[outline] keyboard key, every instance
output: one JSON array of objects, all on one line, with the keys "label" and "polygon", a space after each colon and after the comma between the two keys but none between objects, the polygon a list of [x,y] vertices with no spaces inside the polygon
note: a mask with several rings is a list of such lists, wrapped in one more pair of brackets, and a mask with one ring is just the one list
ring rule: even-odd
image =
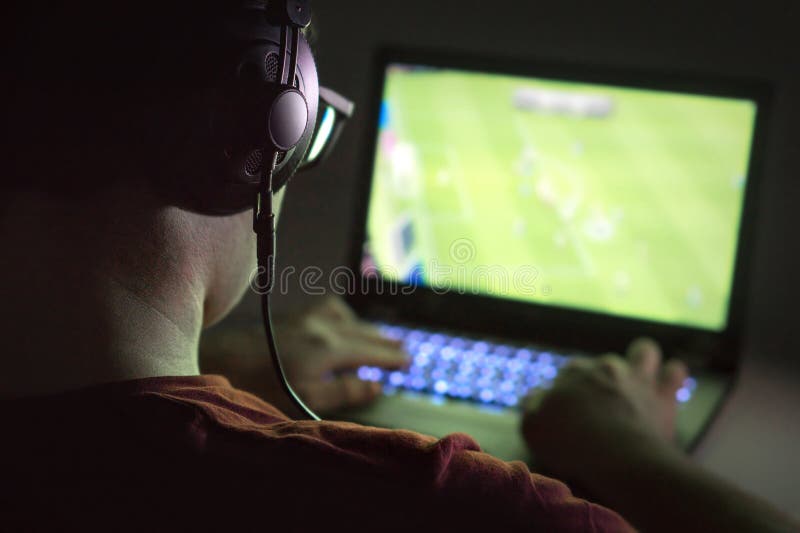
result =
[{"label": "keyboard key", "polygon": [[449,346],[458,350],[464,350],[467,346],[468,342],[464,339],[459,337],[456,337],[449,340]]},{"label": "keyboard key", "polygon": [[428,339],[429,342],[435,345],[441,346],[441,345],[445,344],[448,340],[449,339],[445,336],[440,334],[432,334]]},{"label": "keyboard key", "polygon": [[414,342],[420,342],[426,339],[426,335],[423,331],[417,330],[413,330],[408,332],[405,338],[409,341]]},{"label": "keyboard key", "polygon": [[691,397],[691,391],[685,387],[681,387],[676,393],[676,400],[681,403],[687,403]]},{"label": "keyboard key", "polygon": [[493,353],[498,356],[503,357],[508,357],[514,352],[513,348],[509,346],[500,345],[494,347]]},{"label": "keyboard key", "polygon": [[495,398],[495,394],[493,390],[486,388],[480,391],[479,396],[480,400],[485,403],[491,403]]},{"label": "keyboard key", "polygon": [[487,343],[482,341],[478,341],[473,344],[472,349],[474,351],[480,353],[486,353],[488,352],[490,348],[490,344]]},{"label": "keyboard key", "polygon": [[523,361],[529,361],[532,359],[533,355],[531,351],[527,349],[521,349],[516,352],[515,356],[518,360]]},{"label": "keyboard key", "polygon": [[403,385],[405,381],[405,377],[404,373],[398,371],[394,371],[389,376],[389,382],[391,386],[399,387]]}]

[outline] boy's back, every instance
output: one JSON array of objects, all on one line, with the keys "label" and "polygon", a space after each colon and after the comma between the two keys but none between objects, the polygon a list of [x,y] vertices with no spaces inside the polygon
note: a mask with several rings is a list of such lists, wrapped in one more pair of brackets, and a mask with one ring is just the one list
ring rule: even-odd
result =
[{"label": "boy's back", "polygon": [[439,440],[404,431],[391,431],[334,422],[296,422],[252,395],[232,388],[224,378],[213,376],[156,378],[105,385],[55,396],[4,402],[0,408],[7,427],[2,445],[3,515],[11,517],[12,529],[143,529],[216,529],[238,527],[267,530],[279,523],[304,530],[443,528],[542,531],[622,531],[630,528],[616,513],[573,497],[562,483],[529,472],[523,463],[505,463],[480,452],[474,441],[465,435],[455,435]]}]

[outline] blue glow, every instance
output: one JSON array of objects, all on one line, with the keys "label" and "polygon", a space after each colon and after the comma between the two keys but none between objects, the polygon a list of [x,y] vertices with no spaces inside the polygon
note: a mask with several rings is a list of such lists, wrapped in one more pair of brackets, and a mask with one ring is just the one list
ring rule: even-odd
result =
[{"label": "blue glow", "polygon": [[426,354],[419,354],[414,357],[413,361],[415,365],[422,367],[427,366],[430,362],[430,357]]},{"label": "blue glow", "polygon": [[425,336],[423,332],[418,330],[412,330],[407,334],[406,339],[408,341],[421,341]]},{"label": "blue glow", "polygon": [[485,353],[489,350],[489,346],[488,343],[480,341],[481,342],[476,342],[473,346],[473,351],[481,353]]},{"label": "blue glow", "polygon": [[463,349],[465,348],[467,343],[466,342],[463,338],[456,337],[451,340],[449,344],[452,347],[456,349]]},{"label": "blue glow", "polygon": [[474,371],[474,367],[470,365],[461,365],[455,373],[455,378],[465,381],[472,381],[475,375]]},{"label": "blue glow", "polygon": [[472,374],[475,370],[475,366],[473,363],[469,362],[464,362],[459,365],[459,373],[462,373],[468,375]]},{"label": "blue glow", "polygon": [[513,351],[512,347],[507,346],[499,345],[501,346],[496,346],[494,352],[495,354],[502,357],[506,357],[510,356]]},{"label": "blue glow", "polygon": [[426,381],[423,377],[419,376],[413,378],[410,385],[412,389],[420,390],[424,389],[426,385]]},{"label": "blue glow", "polygon": [[502,399],[502,403],[510,407],[516,406],[518,402],[518,398],[514,395],[509,395],[504,395]]},{"label": "blue glow", "polygon": [[491,366],[492,367],[497,367],[501,365],[505,362],[504,358],[493,355],[489,355],[491,356],[487,356],[485,360],[487,365]]},{"label": "blue glow", "polygon": [[530,361],[532,357],[532,352],[529,350],[525,349],[521,349],[516,352],[516,357],[521,360],[526,361]]},{"label": "blue glow", "polygon": [[366,381],[380,382],[383,377],[383,370],[379,368],[375,367],[368,367],[364,366],[359,368],[357,372],[359,379]]},{"label": "blue glow", "polygon": [[383,326],[381,333],[385,336],[391,339],[398,340],[402,339],[405,333],[404,328],[388,326]]},{"label": "blue glow", "polygon": [[439,334],[435,334],[430,336],[429,341],[430,342],[435,345],[441,345],[445,343],[447,338],[443,335]]},{"label": "blue glow", "polygon": [[460,385],[456,387],[454,393],[455,395],[462,398],[467,398],[471,397],[474,393],[473,389],[467,385]]},{"label": "blue glow", "polygon": [[445,360],[450,360],[454,358],[457,352],[456,349],[453,348],[449,346],[444,348],[443,348],[440,353],[441,357]]},{"label": "blue glow", "polygon": [[422,354],[431,354],[436,350],[436,346],[430,342],[422,342],[418,347],[419,352]]},{"label": "blue glow", "polygon": [[379,129],[386,129],[390,127],[391,123],[391,118],[390,105],[387,100],[383,100],[381,103],[379,119]]},{"label": "blue glow", "polygon": [[676,397],[677,401],[681,403],[685,403],[689,401],[691,397],[691,391],[690,391],[686,388],[680,388],[676,393]]},{"label": "blue glow", "polygon": [[492,386],[492,382],[491,378],[483,377],[482,377],[477,380],[476,379],[475,385],[481,388],[488,388]]},{"label": "blue glow", "polygon": [[[501,345],[493,346],[486,342],[440,334],[432,334],[423,330],[383,325],[380,330],[386,335],[403,341],[413,358],[411,366],[406,370],[387,371],[376,367],[360,367],[356,373],[361,380],[383,383],[386,394],[399,389],[408,394],[432,395],[441,402],[445,396],[477,402],[498,407],[513,407],[519,404],[519,400],[533,390],[550,388],[560,369],[569,358],[561,354],[549,352],[539,352],[532,348],[517,348]],[[688,378],[676,393],[677,402],[684,403],[689,401],[697,385],[695,378]],[[420,391],[415,394],[407,391]]]},{"label": "blue glow", "polygon": [[449,389],[449,385],[446,381],[442,380],[438,380],[434,385],[434,390],[439,394],[445,394]]},{"label": "blue glow", "polygon": [[409,374],[413,375],[414,376],[420,376],[424,375],[425,371],[425,370],[422,366],[418,365],[413,365],[409,370]]},{"label": "blue glow", "polygon": [[525,366],[524,362],[518,359],[511,359],[506,365],[509,371],[513,373],[517,373]]}]

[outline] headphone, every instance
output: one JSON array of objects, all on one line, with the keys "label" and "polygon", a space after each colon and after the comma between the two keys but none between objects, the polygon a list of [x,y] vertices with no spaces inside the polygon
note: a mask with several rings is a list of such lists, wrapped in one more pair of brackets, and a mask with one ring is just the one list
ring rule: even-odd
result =
[{"label": "headphone", "polygon": [[311,22],[310,0],[245,1],[222,25],[222,49],[215,86],[208,100],[200,129],[194,133],[190,156],[179,159],[172,199],[178,206],[209,215],[228,215],[254,208],[253,228],[257,236],[258,275],[263,321],[270,352],[284,390],[302,413],[312,420],[320,420],[297,396],[286,378],[275,343],[269,301],[275,278],[275,217],[273,209],[273,194],[286,184],[302,162],[313,138],[319,104],[319,84],[315,61],[311,49],[302,32]]},{"label": "headphone", "polygon": [[251,209],[265,172],[271,173],[272,189],[276,191],[286,185],[305,157],[314,135],[319,105],[319,81],[315,62],[310,46],[302,32],[311,22],[310,0],[257,0],[241,2],[214,31],[222,34],[212,36],[219,49],[210,60],[212,86],[181,139],[177,144],[188,147],[183,153],[168,156],[176,179],[162,185],[172,203],[193,211],[211,215],[230,215]]}]

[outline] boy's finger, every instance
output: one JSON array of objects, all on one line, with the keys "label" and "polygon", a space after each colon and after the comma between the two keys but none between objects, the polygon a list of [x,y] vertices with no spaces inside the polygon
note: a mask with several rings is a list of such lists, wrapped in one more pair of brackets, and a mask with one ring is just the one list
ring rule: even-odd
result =
[{"label": "boy's finger", "polygon": [[688,369],[684,363],[680,360],[672,359],[665,364],[661,372],[659,379],[659,392],[673,398],[678,389],[680,389],[688,376]]},{"label": "boy's finger", "polygon": [[321,382],[315,387],[314,396],[312,407],[319,412],[329,412],[341,409],[365,405],[373,401],[379,396],[382,389],[380,384],[361,380],[355,375],[343,375],[329,381]]},{"label": "boy's finger", "polygon": [[657,343],[651,339],[645,338],[641,338],[634,341],[630,346],[627,353],[627,357],[632,367],[635,374],[650,382],[656,382],[661,364],[662,358],[661,350]]}]

